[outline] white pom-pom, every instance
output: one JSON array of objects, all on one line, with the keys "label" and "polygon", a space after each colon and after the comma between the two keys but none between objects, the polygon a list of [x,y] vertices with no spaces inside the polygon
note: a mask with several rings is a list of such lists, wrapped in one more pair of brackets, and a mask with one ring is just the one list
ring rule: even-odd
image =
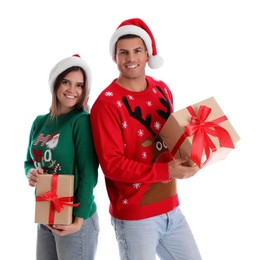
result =
[{"label": "white pom-pom", "polygon": [[148,62],[149,67],[153,69],[157,69],[161,67],[162,66],[164,62],[162,57],[158,55],[154,56],[150,56]]}]

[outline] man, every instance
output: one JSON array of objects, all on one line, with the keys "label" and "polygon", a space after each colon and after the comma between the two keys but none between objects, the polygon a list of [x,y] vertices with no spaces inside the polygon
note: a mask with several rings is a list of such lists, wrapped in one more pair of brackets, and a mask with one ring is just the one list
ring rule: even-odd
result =
[{"label": "man", "polygon": [[160,131],[170,114],[174,111],[172,93],[168,87],[163,81],[159,81],[145,74],[146,63],[153,69],[159,68],[163,63],[162,58],[157,55],[155,40],[148,26],[139,18],[124,20],[112,35],[110,42],[110,53],[119,70],[119,75],[99,96],[91,109],[91,122],[94,141],[100,164],[105,177],[106,186],[110,202],[109,210],[119,247],[120,259],[141,260],[155,260],[157,254],[161,259],[200,260],[201,257],[192,233],[186,220],[180,209],[176,185],[176,179],[188,178],[195,175],[199,170],[198,166],[186,167],[181,164],[188,158],[174,159],[159,135]]}]

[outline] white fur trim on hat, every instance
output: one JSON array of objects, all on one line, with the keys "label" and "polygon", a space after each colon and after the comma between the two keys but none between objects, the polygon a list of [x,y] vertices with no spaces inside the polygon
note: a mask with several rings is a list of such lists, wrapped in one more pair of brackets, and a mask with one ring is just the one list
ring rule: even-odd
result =
[{"label": "white fur trim on hat", "polygon": [[[149,56],[148,63],[149,67],[153,69],[157,69],[163,65],[163,58],[156,53],[156,47],[154,38],[150,30],[147,26],[141,19],[137,18],[133,19],[132,19],[124,21],[116,30],[113,34],[110,40],[110,53],[113,60],[114,62],[115,60],[115,45],[118,40],[121,36],[131,34],[139,36],[144,41],[147,48],[148,56]],[[140,24],[141,26],[142,27],[138,26],[136,26]],[[137,24],[137,25],[133,25],[135,24],[133,23]]]},{"label": "white fur trim on hat", "polygon": [[81,59],[79,55],[73,55],[73,56],[66,58],[57,63],[51,71],[49,77],[49,84],[51,93],[53,93],[54,85],[56,78],[63,72],[67,69],[71,67],[76,66],[80,67],[85,71],[87,80],[86,85],[87,90],[88,88],[88,94],[90,93],[91,85],[92,80],[90,67],[88,66],[87,62],[82,59]]}]

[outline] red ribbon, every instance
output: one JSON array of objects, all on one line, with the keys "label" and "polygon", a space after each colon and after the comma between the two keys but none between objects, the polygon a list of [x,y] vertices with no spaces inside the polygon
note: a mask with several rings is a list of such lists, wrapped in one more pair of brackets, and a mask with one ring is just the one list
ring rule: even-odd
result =
[{"label": "red ribbon", "polygon": [[217,137],[219,141],[221,147],[234,148],[233,142],[227,130],[220,126],[219,123],[228,120],[226,116],[222,116],[214,120],[210,121],[206,121],[212,109],[203,105],[199,107],[198,115],[197,117],[194,110],[191,106],[187,107],[188,110],[191,115],[190,121],[190,125],[185,126],[186,131],[182,135],[174,147],[171,152],[174,155],[180,147],[183,142],[186,138],[190,136],[194,136],[191,150],[190,159],[194,162],[200,167],[202,166],[201,158],[204,150],[206,155],[206,161],[202,164],[204,165],[207,163],[213,154],[217,149],[209,136],[210,135]]},{"label": "red ribbon", "polygon": [[41,196],[36,196],[36,200],[37,202],[46,201],[50,201],[49,223],[50,224],[54,224],[55,213],[55,209],[58,213],[62,212],[65,206],[65,205],[74,207],[79,206],[80,203],[77,203],[73,204],[73,196],[67,197],[62,197],[58,198],[56,191],[57,191],[58,177],[60,175],[56,174],[53,174],[52,177],[51,189],[52,190],[48,191]]}]

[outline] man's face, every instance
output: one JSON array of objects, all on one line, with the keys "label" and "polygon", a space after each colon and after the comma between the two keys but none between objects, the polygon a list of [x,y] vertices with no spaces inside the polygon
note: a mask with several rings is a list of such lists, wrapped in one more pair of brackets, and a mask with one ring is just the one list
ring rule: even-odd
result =
[{"label": "man's face", "polygon": [[148,61],[148,54],[144,44],[141,38],[137,37],[135,38],[131,38],[118,40],[116,47],[116,51],[115,60],[117,64],[118,68],[120,72],[124,77],[132,79],[132,78],[136,78],[145,73],[145,68],[146,64]]}]

